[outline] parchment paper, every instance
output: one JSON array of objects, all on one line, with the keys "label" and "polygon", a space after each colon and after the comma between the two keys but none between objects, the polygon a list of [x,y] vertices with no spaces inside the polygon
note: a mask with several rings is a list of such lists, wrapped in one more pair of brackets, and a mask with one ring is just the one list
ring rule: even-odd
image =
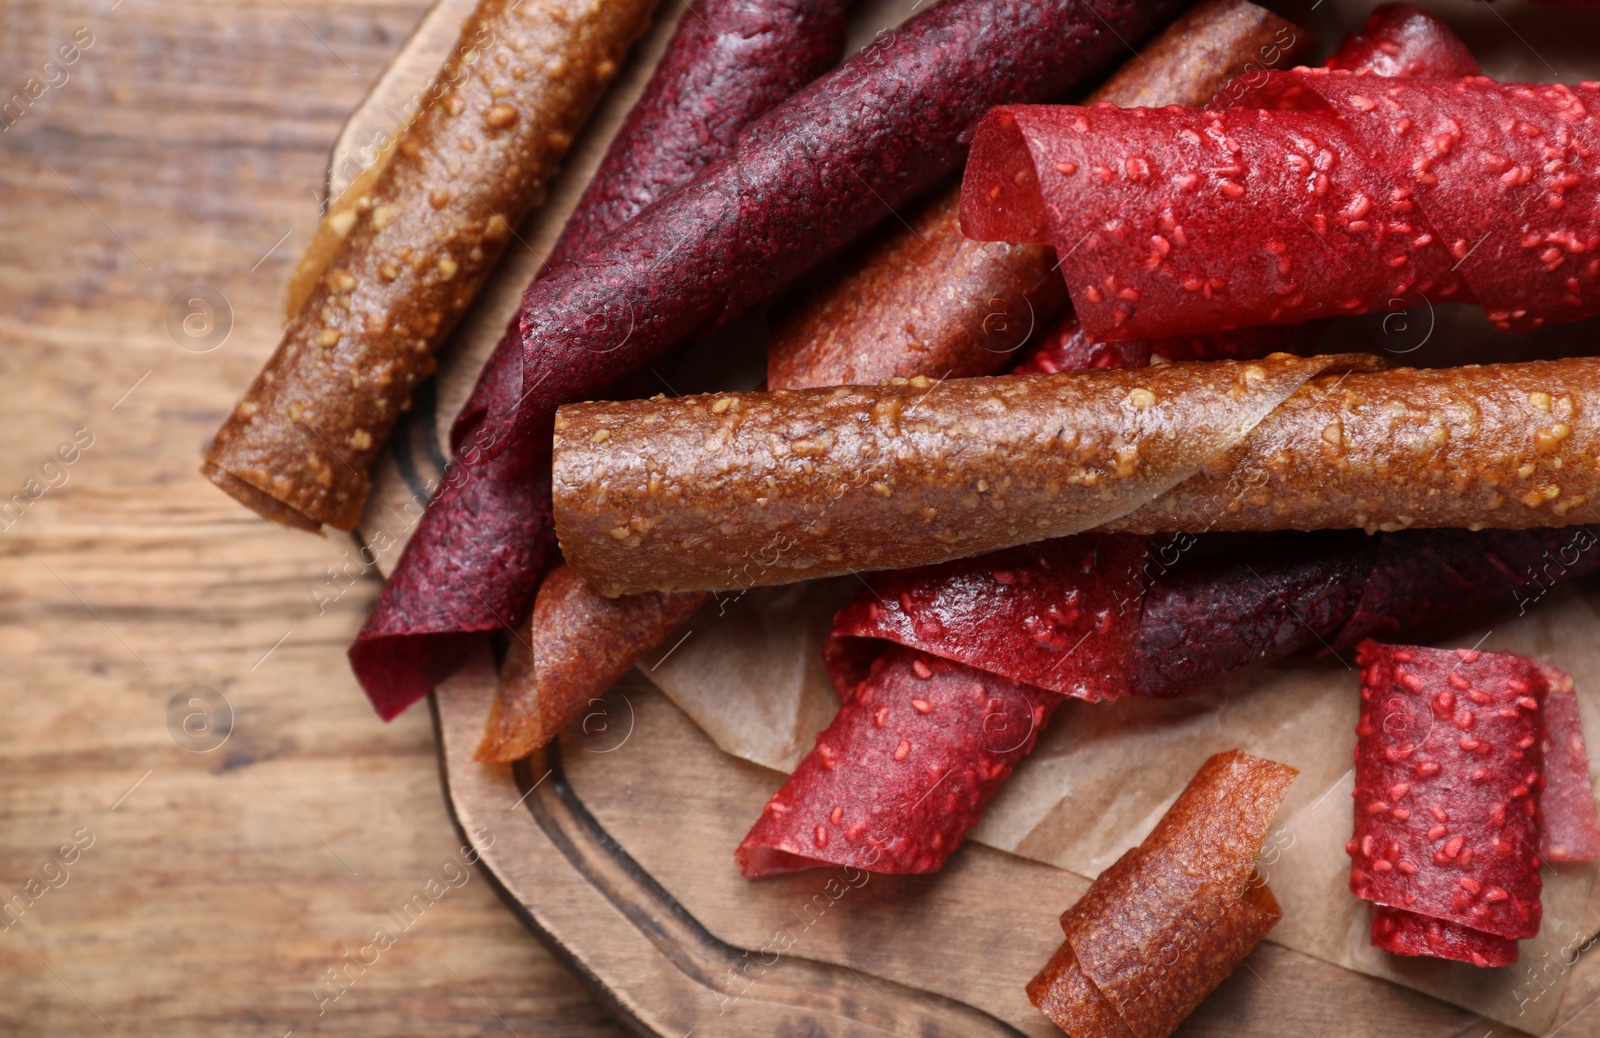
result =
[{"label": "parchment paper", "polygon": [[[1545,866],[1544,919],[1538,939],[1521,942],[1519,964],[1499,970],[1388,956],[1370,948],[1367,906],[1348,892],[1349,859],[1344,847],[1352,830],[1353,754],[1359,683],[1352,659],[1295,660],[1246,672],[1211,692],[1172,701],[1126,700],[1112,704],[1066,703],[967,839],[1068,870],[1091,879],[1147,834],[1207,756],[1236,747],[1301,769],[1262,856],[1262,869],[1284,909],[1284,919],[1268,938],[1290,948],[1419,990],[1529,1032],[1542,1033],[1553,1019],[1575,950],[1600,929],[1600,918],[1586,908],[1597,867],[1593,863]],[[711,603],[686,625],[680,644],[654,668],[640,668],[728,753],[779,771],[791,771],[835,713],[839,701],[821,668],[821,645],[835,610],[860,590],[856,577],[757,591]],[[1573,674],[1590,746],[1600,746],[1600,637],[1600,580],[1554,590],[1519,618],[1514,606],[1433,645],[1522,652],[1550,662]]]},{"label": "parchment paper", "polygon": [[[1499,969],[1389,956],[1370,948],[1367,906],[1348,892],[1353,747],[1359,682],[1351,660],[1298,660],[1258,669],[1202,695],[1169,702],[1068,703],[967,838],[1091,878],[1147,834],[1206,756],[1233,746],[1301,769],[1263,854],[1262,868],[1285,912],[1269,939],[1300,952],[1410,987],[1534,1034],[1550,1028],[1577,948],[1600,929],[1600,917],[1586,907],[1597,869],[1593,864],[1545,866],[1544,919],[1538,939],[1521,942],[1519,964]],[[663,661],[653,657],[640,668],[726,752],[781,772],[792,770],[837,710],[837,698],[821,667],[820,648],[834,611],[860,591],[857,577],[795,587],[764,589],[712,602],[684,628],[690,632]],[[1496,79],[1566,82],[1600,78],[1599,20],[1543,3],[1421,0],[1421,6],[1452,24]],[[1521,617],[1514,605],[1434,645],[1509,650],[1537,656],[1572,673],[1590,746],[1600,750],[1600,580],[1552,591]],[[1475,308],[1433,308],[1340,323],[1326,340],[1331,348],[1388,352],[1396,363],[1428,366],[1565,354],[1595,331],[1546,330],[1540,335],[1509,337],[1491,333]],[[1335,0],[1314,5],[1310,19],[1327,49],[1377,5],[1369,0]]]}]

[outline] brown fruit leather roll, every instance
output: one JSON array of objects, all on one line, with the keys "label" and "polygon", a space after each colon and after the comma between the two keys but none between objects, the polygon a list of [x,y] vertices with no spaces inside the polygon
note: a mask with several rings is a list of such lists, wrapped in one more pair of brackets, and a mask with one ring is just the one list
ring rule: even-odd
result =
[{"label": "brown fruit leather roll", "polygon": [[[1050,246],[975,241],[960,234],[958,185],[953,186],[894,228],[835,278],[783,318],[769,340],[768,382],[775,387],[859,384],[894,376],[969,377],[994,373],[1008,364],[1011,353],[1068,305],[1067,293]],[[1288,66],[1312,41],[1308,32],[1245,0],[1208,0],[1172,23],[1084,102],[1126,106],[1203,105],[1230,80],[1260,68]]]},{"label": "brown fruit leather roll", "polygon": [[1116,1036],[1159,1038],[1168,1035],[1228,976],[1281,917],[1281,911],[1255,864],[1274,816],[1297,769],[1232,750],[1209,758],[1143,843],[1118,859],[1060,919],[1067,941],[1027,988],[1030,1001],[1073,1038]]},{"label": "brown fruit leather roll", "polygon": [[572,405],[561,410],[553,478],[557,528],[567,559],[605,594],[760,586],[855,571],[924,565],[1095,528],[1135,533],[1285,529],[1447,527],[1527,529],[1595,521],[1590,499],[1600,490],[1600,424],[1589,417],[1600,404],[1600,360],[1589,358],[1431,370],[1370,371],[1371,358],[1298,358],[1277,354],[1258,361],[1173,364],[1158,368],[931,382],[894,380],[881,386]]},{"label": "brown fruit leather roll", "polygon": [[433,354],[477,292],[525,215],[543,199],[546,184],[631,44],[644,30],[656,0],[517,0],[483,0],[463,26],[458,46],[428,92],[431,101],[408,126],[318,283],[287,327],[278,348],[218,432],[201,469],[215,484],[267,518],[302,529],[354,529],[369,488],[368,471],[415,386],[435,369]]},{"label": "brown fruit leather roll", "polygon": [[[974,242],[959,233],[959,188],[954,187],[910,218],[911,226],[895,230],[782,323],[769,342],[769,385],[776,389],[814,387],[946,371],[962,376],[989,374],[1005,365],[1036,322],[1042,323],[1066,304],[1066,294],[1049,247]],[[1255,66],[1285,63],[1311,41],[1307,32],[1244,0],[1208,0],[1177,20],[1090,96],[1094,102],[1202,105],[1225,83]],[[608,650],[601,656],[514,651],[502,673],[502,682],[538,696],[537,672],[559,689],[569,721],[624,673],[623,659],[637,660],[705,602],[704,593],[647,594],[635,605],[628,598],[611,599],[561,578],[559,594],[540,593],[535,611],[564,631],[602,642]],[[541,729],[510,735],[520,716],[509,713],[492,718],[479,759],[513,761],[554,736],[563,727],[552,703],[540,705]],[[1030,315],[1024,326],[1017,319],[1019,300]],[[525,631],[522,636],[537,650],[541,640]]]},{"label": "brown fruit leather roll", "polygon": [[583,578],[567,566],[554,569],[541,584],[532,613],[511,645],[475,760],[497,762],[515,762],[547,744],[591,702],[624,675],[638,659],[634,646],[647,639],[651,645],[689,617],[699,605],[703,596],[647,594],[615,599],[599,598]]}]

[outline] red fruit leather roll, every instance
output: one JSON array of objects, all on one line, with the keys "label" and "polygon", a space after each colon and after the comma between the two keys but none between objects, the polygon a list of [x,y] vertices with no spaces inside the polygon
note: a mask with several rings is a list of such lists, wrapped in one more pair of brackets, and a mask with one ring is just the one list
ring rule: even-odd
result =
[{"label": "red fruit leather roll", "polygon": [[1358,72],[1366,70],[1380,76],[1399,77],[1415,76],[1453,78],[1479,75],[1481,70],[1476,60],[1461,40],[1444,24],[1409,3],[1387,3],[1375,9],[1361,30],[1347,35],[1338,52],[1326,61],[1327,68]]},{"label": "red fruit leather roll", "polygon": [[863,678],[879,640],[904,645],[1061,695],[1093,701],[1119,698],[1127,691],[1129,664],[1139,620],[1147,553],[1143,538],[1093,534],[1044,542],[923,569],[891,571],[871,576],[867,590],[836,616],[824,653],[830,678],[844,696]]},{"label": "red fruit leather roll", "polygon": [[[549,450],[536,436],[517,439],[495,457],[482,421],[490,411],[511,409],[521,392],[521,340],[514,320],[490,359],[452,430],[454,458],[442,484],[349,654],[352,667],[381,717],[391,718],[454,672],[485,632],[515,625],[526,615],[553,542],[549,509]],[[567,260],[732,149],[740,129],[832,65],[843,45],[843,19],[849,0],[702,0],[683,19],[639,102],[633,107],[553,251],[546,268]],[[540,713],[536,704],[525,702],[498,711],[495,742],[505,754],[524,741],[503,726]]]},{"label": "red fruit leather roll", "polygon": [[1067,940],[1027,989],[1030,1001],[1073,1038],[1121,1037],[1160,1038],[1171,1034],[1236,967],[1281,917],[1281,911],[1256,866],[1256,859],[1296,769],[1233,750],[1209,758],[1142,844],[1121,856],[1060,919]]},{"label": "red fruit leather roll", "polygon": [[[514,423],[520,431],[547,435],[558,405],[588,397],[677,342],[711,331],[773,294],[813,264],[958,168],[982,113],[997,104],[1055,99],[1104,70],[1183,6],[1176,0],[946,0],[910,20],[749,127],[732,154],[598,244],[577,263],[534,284],[524,298],[519,322],[524,351],[523,392]],[[496,413],[490,421],[497,430],[514,416]]]},{"label": "red fruit leather roll", "polygon": [[[912,598],[921,588],[899,589],[895,574],[885,574],[871,601],[842,611],[824,657],[844,705],[812,751],[769,802],[736,853],[746,876],[766,876],[826,864],[851,865],[888,874],[939,870],[1037,736],[1064,694],[1094,699],[1102,688],[1124,688],[1145,551],[1139,539],[1089,536],[1031,546],[994,557],[994,570],[939,585],[940,601]],[[1018,628],[1029,632],[1026,642],[1009,637]]]},{"label": "red fruit leather roll", "polygon": [[1503,330],[1576,320],[1600,312],[1600,236],[1585,219],[1600,200],[1600,158],[1582,142],[1600,132],[1600,86],[1502,84],[1483,79],[1381,79],[1369,73],[1303,69],[1260,74],[1230,108],[1196,111],[1022,106],[996,109],[979,128],[963,188],[963,231],[981,240],[1054,241],[1064,256],[1063,273],[1079,317],[1095,340],[1173,336],[1262,324],[1287,324],[1428,301],[1477,301]]},{"label": "red fruit leather roll", "polygon": [[735,854],[746,877],[764,877],[835,863],[889,874],[937,872],[1022,757],[1032,749],[1037,733],[1061,700],[1059,696],[902,646],[883,649],[810,753],[766,806]]},{"label": "red fruit leather roll", "polygon": [[1540,921],[1540,791],[1544,782],[1543,747],[1547,677],[1536,662],[1510,654],[1381,645],[1370,640],[1360,645],[1361,691],[1354,798],[1355,832],[1347,847],[1352,859],[1350,890],[1374,905],[1373,944],[1398,954],[1424,954],[1488,966],[1516,962],[1516,940],[1537,935]]}]

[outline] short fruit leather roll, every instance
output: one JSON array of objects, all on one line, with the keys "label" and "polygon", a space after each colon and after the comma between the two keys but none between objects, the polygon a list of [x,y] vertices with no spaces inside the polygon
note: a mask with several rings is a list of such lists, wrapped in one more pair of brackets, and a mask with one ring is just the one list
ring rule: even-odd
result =
[{"label": "short fruit leather roll", "polygon": [[1128,851],[1097,878],[1086,894],[1060,917],[1066,941],[1026,989],[1032,1003],[1073,1038],[1166,1038],[1237,967],[1281,917],[1281,910],[1255,865],[1274,816],[1297,770],[1232,749],[1208,759],[1141,845]]}]

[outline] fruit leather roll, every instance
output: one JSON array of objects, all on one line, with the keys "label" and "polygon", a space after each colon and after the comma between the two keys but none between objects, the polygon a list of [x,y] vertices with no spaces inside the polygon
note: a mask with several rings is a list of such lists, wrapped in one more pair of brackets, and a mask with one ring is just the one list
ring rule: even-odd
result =
[{"label": "fruit leather roll", "polygon": [[1237,967],[1281,917],[1279,906],[1256,867],[1257,858],[1296,769],[1233,750],[1209,758],[1146,839],[1113,863],[1060,919],[1067,940],[1026,989],[1031,1002],[1073,1038],[1165,1038]]},{"label": "fruit leather roll", "polygon": [[1350,890],[1372,904],[1373,945],[1393,953],[1453,959],[1481,966],[1505,965],[1517,961],[1516,940],[1537,935],[1541,916],[1540,853],[1548,676],[1537,662],[1511,654],[1382,645],[1369,641],[1360,645],[1361,695],[1354,796],[1355,833],[1346,848],[1352,859]]},{"label": "fruit leather roll", "polygon": [[415,386],[434,370],[434,352],[473,298],[524,216],[543,198],[546,183],[633,40],[645,29],[655,0],[592,4],[575,0],[483,0],[463,25],[458,46],[426,95],[429,100],[401,136],[317,283],[288,324],[278,348],[219,430],[201,469],[214,483],[268,519],[307,529],[354,529],[369,488],[368,470]]},{"label": "fruit leather roll", "polygon": [[1481,526],[1512,528],[1573,525],[1591,518],[1600,428],[1585,418],[1600,402],[1600,360],[1579,359],[1434,370],[1357,371],[1363,358],[1298,358],[1276,354],[1257,361],[1172,364],[1156,368],[895,384],[767,394],[733,394],[564,407],[555,441],[556,522],[569,561],[604,593],[746,587],[848,572],[928,564],[1099,527],[1124,532]]},{"label": "fruit leather roll", "polygon": [[[1049,247],[976,243],[959,234],[956,188],[909,217],[912,226],[896,228],[840,277],[808,296],[809,302],[785,320],[769,342],[769,387],[785,389],[957,369],[960,374],[988,374],[1007,363],[1010,351],[1029,331],[1008,314],[1018,300],[1041,320],[1065,304],[1066,296]],[[502,671],[501,687],[521,705],[492,713],[478,756],[491,760],[513,760],[546,741],[702,603],[704,593],[650,594],[608,599],[570,579],[564,567],[551,574],[536,597],[531,629],[520,632],[527,649],[513,651]],[[1308,36],[1269,12],[1239,0],[1209,0],[1174,22],[1091,96],[1098,100],[1125,104],[1141,99],[1197,104],[1253,62],[1286,61]],[[604,644],[602,653],[564,651],[574,638],[586,646]],[[542,623],[561,635],[552,639],[535,629]]]},{"label": "fruit leather roll", "polygon": [[[769,339],[769,386],[858,384],[895,376],[965,377],[995,373],[1010,362],[1010,354],[1065,306],[1068,297],[1050,246],[975,241],[960,234],[958,184],[886,229],[882,238],[781,318]],[[1308,32],[1245,0],[1207,0],[1178,18],[1088,97],[1086,104],[1200,106],[1236,76],[1264,67],[1286,67],[1313,42]]]},{"label": "fruit leather roll", "polygon": [[1176,0],[1115,0],[1091,5],[1081,0],[945,0],[916,16],[746,129],[733,153],[596,245],[577,262],[530,286],[519,314],[524,360],[521,403],[515,414],[490,415],[494,439],[512,420],[519,432],[546,435],[559,404],[592,396],[620,377],[680,341],[712,331],[768,297],[835,249],[869,228],[959,167],[981,115],[996,104],[1054,99],[1103,71],[1183,6]]},{"label": "fruit leather roll", "polygon": [[1133,694],[1165,699],[1197,692],[1237,671],[1297,653],[1344,653],[1369,637],[1419,634],[1438,629],[1477,610],[1497,605],[1522,612],[1559,581],[1600,570],[1600,528],[1591,525],[1562,529],[1498,530],[1411,530],[1367,536],[1351,530],[1280,534],[1202,559],[1186,560],[1196,541],[1186,534],[1153,547],[1132,676]]},{"label": "fruit leather roll", "polygon": [[1015,549],[994,556],[991,571],[969,575],[962,590],[946,592],[961,603],[938,613],[916,609],[889,575],[867,603],[858,603],[863,622],[901,629],[900,645],[831,636],[826,651],[827,668],[842,697],[841,709],[810,753],[768,803],[736,853],[746,876],[766,876],[832,863],[888,873],[920,873],[938,870],[1035,740],[1064,694],[1096,699],[1103,688],[1126,688],[1137,614],[1144,546],[1139,538],[1090,535]]},{"label": "fruit leather roll", "polygon": [[[483,419],[491,410],[511,408],[521,393],[521,342],[515,320],[492,355],[452,430],[454,456],[440,491],[425,514],[350,653],[352,666],[380,715],[390,718],[451,674],[487,631],[514,626],[525,617],[552,545],[548,482],[548,447],[532,436],[519,439],[491,458]],[[843,45],[846,0],[705,0],[684,16],[638,103],[631,110],[553,251],[550,264],[564,261],[733,149],[740,129],[832,65]],[[484,753],[503,760],[528,743],[533,719],[555,720],[532,696],[536,648],[576,665],[614,659],[561,648],[583,633],[556,618],[560,635],[536,639],[523,625],[504,691],[514,696],[492,715]],[[584,596],[583,589],[563,584],[552,590],[546,615]],[[588,696],[571,676],[556,681],[571,709],[581,709]],[[660,611],[634,609],[627,622],[631,630]],[[601,664],[593,672],[602,676],[614,668]]]},{"label": "fruit leather roll", "polygon": [[1577,320],[1600,312],[1600,238],[1585,217],[1600,201],[1600,159],[1583,143],[1600,131],[1600,84],[1558,85],[1498,83],[1480,77],[1383,79],[1369,73],[1303,69],[1264,73],[1221,107],[1204,111],[1014,106],[992,111],[978,131],[963,186],[962,229],[976,239],[1057,243],[1076,312],[1095,340],[1172,336],[1270,323],[1284,324],[1434,301],[1478,302],[1503,330]]},{"label": "fruit leather roll", "polygon": [[1478,75],[1481,71],[1475,58],[1462,41],[1446,25],[1409,3],[1384,3],[1374,10],[1361,30],[1347,36],[1340,48],[1325,64],[1329,68],[1354,72],[1367,71],[1385,77],[1419,76],[1452,78]]}]

